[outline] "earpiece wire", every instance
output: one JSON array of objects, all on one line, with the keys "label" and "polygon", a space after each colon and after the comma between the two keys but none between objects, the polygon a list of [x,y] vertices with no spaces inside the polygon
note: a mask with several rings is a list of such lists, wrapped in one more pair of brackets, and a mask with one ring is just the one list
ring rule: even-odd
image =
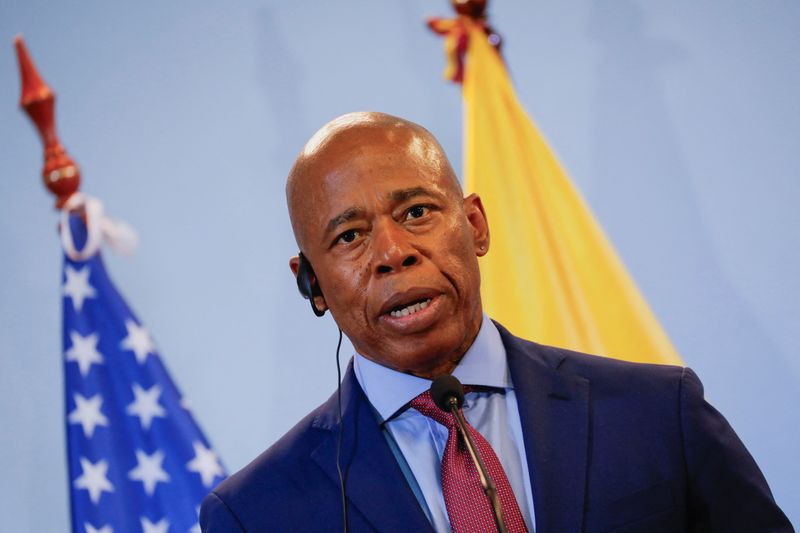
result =
[{"label": "earpiece wire", "polygon": [[336,455],[337,469],[340,484],[343,521],[343,528],[345,533],[349,532],[348,518],[348,514],[346,498],[346,489],[345,480],[341,466],[341,452],[343,428],[342,415],[341,378],[340,351],[343,336],[341,328],[339,331],[339,335],[336,353],[337,379],[338,420],[339,428],[337,439]]}]

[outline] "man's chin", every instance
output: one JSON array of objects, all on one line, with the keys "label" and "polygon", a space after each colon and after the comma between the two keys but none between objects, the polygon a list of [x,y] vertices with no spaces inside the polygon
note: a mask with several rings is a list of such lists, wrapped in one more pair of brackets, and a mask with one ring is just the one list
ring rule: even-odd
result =
[{"label": "man's chin", "polygon": [[444,335],[437,331],[430,331],[428,335],[409,336],[399,339],[395,338],[387,339],[380,347],[380,354],[368,358],[379,364],[400,372],[430,379],[452,371],[460,360],[459,343],[456,339],[449,339],[450,335]]}]

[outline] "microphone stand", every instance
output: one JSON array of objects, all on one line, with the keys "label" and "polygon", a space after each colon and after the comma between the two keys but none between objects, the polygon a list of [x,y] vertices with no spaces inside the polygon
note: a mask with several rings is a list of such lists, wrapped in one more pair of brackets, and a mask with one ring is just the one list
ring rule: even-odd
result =
[{"label": "microphone stand", "polygon": [[447,400],[447,405],[454,416],[468,451],[477,468],[481,485],[491,505],[496,525],[499,533],[508,533],[503,518],[501,505],[497,495],[496,488],[483,463],[472,439],[467,429],[467,424],[462,412],[458,405],[458,401],[456,397],[451,395]]}]

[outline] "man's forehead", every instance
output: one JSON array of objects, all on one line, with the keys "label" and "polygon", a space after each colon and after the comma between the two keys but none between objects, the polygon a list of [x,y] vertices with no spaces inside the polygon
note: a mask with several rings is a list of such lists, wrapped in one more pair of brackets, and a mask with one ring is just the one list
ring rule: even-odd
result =
[{"label": "man's forehead", "polygon": [[339,197],[366,194],[392,199],[398,190],[420,187],[456,192],[460,198],[460,188],[447,161],[437,148],[417,138],[401,143],[386,139],[367,138],[363,143],[349,143],[336,149],[331,149],[304,162],[302,167],[293,178],[292,187],[304,204],[308,199],[321,206],[337,202]]},{"label": "man's forehead", "polygon": [[[396,131],[369,128],[349,131],[329,140],[313,149],[305,149],[299,159],[303,168],[302,174],[297,178],[307,178],[314,182],[315,178],[324,178],[331,174],[337,174],[339,170],[353,172],[357,170],[368,170],[379,167],[426,167],[437,164],[444,157],[434,140],[410,130]],[[365,180],[371,176],[363,176]]]}]

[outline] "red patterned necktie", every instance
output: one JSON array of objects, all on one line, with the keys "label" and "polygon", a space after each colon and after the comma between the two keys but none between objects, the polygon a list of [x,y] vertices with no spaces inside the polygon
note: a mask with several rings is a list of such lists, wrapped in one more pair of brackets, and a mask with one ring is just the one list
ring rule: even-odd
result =
[{"label": "red patterned necktie", "polygon": [[[492,509],[480,483],[479,475],[466,447],[460,438],[456,420],[452,413],[439,409],[431,397],[429,390],[411,400],[410,406],[448,429],[449,433],[441,464],[442,490],[453,533],[497,531]],[[471,425],[467,423],[467,429],[488,472],[494,482],[497,494],[501,504],[504,521],[509,532],[528,532],[517,502],[509,482],[498,458],[488,441]]]}]

